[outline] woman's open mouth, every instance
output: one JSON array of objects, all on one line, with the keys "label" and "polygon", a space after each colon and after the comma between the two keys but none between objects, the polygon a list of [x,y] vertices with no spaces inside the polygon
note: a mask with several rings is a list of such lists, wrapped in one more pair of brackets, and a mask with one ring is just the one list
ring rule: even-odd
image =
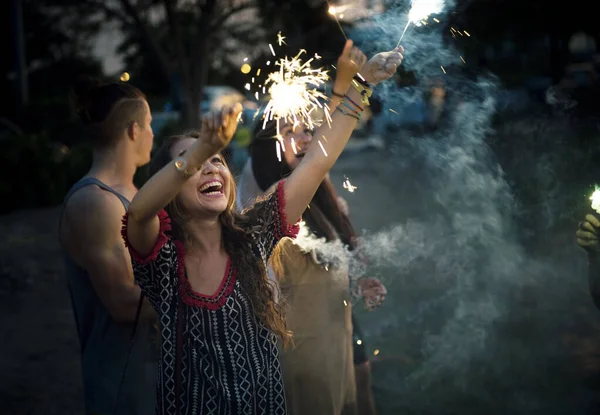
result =
[{"label": "woman's open mouth", "polygon": [[201,186],[199,190],[201,194],[202,194],[209,197],[218,197],[222,195],[223,195],[223,186],[221,182],[217,181],[211,181],[206,183],[205,183]]}]

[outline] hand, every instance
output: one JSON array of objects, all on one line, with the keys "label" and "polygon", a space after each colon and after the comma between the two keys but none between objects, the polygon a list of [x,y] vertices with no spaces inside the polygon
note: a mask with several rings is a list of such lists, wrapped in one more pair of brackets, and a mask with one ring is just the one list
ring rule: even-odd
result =
[{"label": "hand", "polygon": [[237,128],[239,115],[242,110],[241,104],[237,103],[229,106],[224,106],[220,112],[216,111],[207,113],[203,116],[200,134],[200,139],[204,145],[208,147],[210,154],[216,154],[226,147],[230,142]]},{"label": "hand", "polygon": [[585,220],[579,223],[576,233],[577,241],[578,245],[591,253],[600,253],[599,240],[600,221],[592,213],[585,216]]},{"label": "hand", "polygon": [[335,80],[333,90],[338,93],[343,94],[350,88],[353,77],[363,68],[367,60],[366,56],[358,48],[353,45],[353,40],[347,40],[343,50],[337,61],[337,67]]},{"label": "hand", "polygon": [[348,216],[349,214],[349,209],[348,204],[345,199],[340,196],[337,197],[338,206],[340,210],[344,215]]},{"label": "hand", "polygon": [[393,76],[401,62],[402,64],[404,48],[401,46],[391,51],[378,53],[367,62],[362,69],[361,74],[369,84],[375,85]]},{"label": "hand", "polygon": [[363,297],[367,310],[371,311],[380,306],[383,302],[387,294],[387,291],[383,284],[379,280],[375,278],[363,278],[358,281],[360,291]]}]

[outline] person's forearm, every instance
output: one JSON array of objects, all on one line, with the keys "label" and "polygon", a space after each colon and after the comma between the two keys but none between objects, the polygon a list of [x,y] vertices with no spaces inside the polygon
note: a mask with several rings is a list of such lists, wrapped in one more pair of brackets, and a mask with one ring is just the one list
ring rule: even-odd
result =
[{"label": "person's forearm", "polygon": [[330,114],[331,114],[335,111],[336,107],[340,104],[343,97],[346,92],[350,88],[350,84],[336,79],[334,83],[328,105]]},{"label": "person's forearm", "polygon": [[[333,112],[331,115],[331,126],[325,123],[314,131],[313,140],[306,154],[304,162],[311,164],[311,168],[314,168],[319,171],[321,177],[324,177],[331,168],[343,150],[346,144],[358,122],[356,118],[352,116],[344,114],[333,107]],[[361,96],[359,92],[354,87],[350,87],[345,91],[345,95],[362,107]],[[349,113],[353,112],[341,104],[339,104],[344,112]],[[357,108],[358,113],[362,112]],[[325,152],[327,157],[323,157]]]},{"label": "person's forearm", "polygon": [[[152,219],[170,202],[176,197],[183,185],[187,180],[183,173],[177,170],[173,162],[170,162],[148,180],[135,196],[130,205],[128,210],[130,217],[139,222],[144,222]],[[183,156],[187,161],[187,170],[194,171],[200,167],[212,154],[210,149],[201,146],[201,142],[199,141]]]}]

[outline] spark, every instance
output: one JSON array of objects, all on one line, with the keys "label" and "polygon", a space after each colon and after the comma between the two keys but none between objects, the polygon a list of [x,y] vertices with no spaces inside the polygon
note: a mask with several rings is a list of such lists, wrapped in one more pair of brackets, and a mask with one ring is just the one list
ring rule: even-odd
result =
[{"label": "spark", "polygon": [[440,66],[442,70],[444,73],[445,75],[446,73],[446,72],[443,66]]},{"label": "spark", "polygon": [[269,44],[269,49],[270,47],[271,53],[274,55],[272,56],[276,56],[276,54],[271,44]]},{"label": "spark", "polygon": [[343,187],[349,191],[351,193],[353,193],[357,188],[357,187],[352,185],[348,177],[346,175],[345,180],[343,183]]},{"label": "spark", "polygon": [[362,343],[362,340],[359,339],[355,342],[359,345],[363,344]]},{"label": "spark", "polygon": [[255,98],[258,102],[259,98],[259,94],[257,90],[255,93]]},{"label": "spark", "polygon": [[280,143],[278,140],[276,143],[276,150],[278,161],[281,162],[281,154]]},{"label": "spark", "polygon": [[390,108],[389,111],[395,114],[400,114],[398,112]]},{"label": "spark", "polygon": [[260,76],[261,69],[259,68],[258,67],[256,74],[256,76]]},{"label": "spark", "polygon": [[255,81],[255,77],[252,77],[252,78],[251,82],[254,83]]},{"label": "spark", "polygon": [[600,188],[597,186],[595,186],[595,190],[589,199],[592,201],[591,206],[591,207],[596,213],[600,213]]},{"label": "spark", "polygon": [[436,19],[438,18],[434,18],[432,19],[438,23],[440,23],[440,20]]},{"label": "spark", "polygon": [[291,137],[291,146],[293,151],[296,156],[297,154],[297,153],[295,141],[293,137]]},{"label": "spark", "polygon": [[123,72],[120,77],[120,80],[123,82],[128,82],[130,79],[130,74],[127,72]]},{"label": "spark", "polygon": [[411,8],[408,15],[408,21],[404,29],[396,47],[400,47],[399,46],[411,22],[415,25],[419,25],[421,21],[427,18],[430,14],[438,13],[442,11],[444,7],[444,0],[413,0]]},{"label": "spark", "polygon": [[466,64],[466,61],[465,60],[461,55],[460,58],[463,62],[464,63]]},{"label": "spark", "polygon": [[377,356],[380,352],[379,349],[375,349],[373,353],[375,355],[373,356]]},{"label": "spark", "polygon": [[323,58],[321,57],[323,56],[321,56],[316,53],[315,52],[314,58],[318,60]]},{"label": "spark", "polygon": [[325,143],[326,142],[327,144],[328,140],[327,139],[323,134],[322,137]]},{"label": "spark", "polygon": [[321,149],[326,157],[328,156],[327,152],[326,152],[324,147],[321,142],[322,141],[318,141],[318,143],[321,148]]},{"label": "spark", "polygon": [[346,308],[348,305],[347,301],[345,300],[343,300],[343,303]]},{"label": "spark", "polygon": [[243,60],[243,62],[247,62],[248,61],[248,57],[245,57]]},{"label": "spark", "polygon": [[270,61],[267,61],[266,64],[268,67],[270,65]]},{"label": "spark", "polygon": [[237,120],[238,123],[242,122],[242,117],[243,113],[241,111],[238,115]]},{"label": "spark", "polygon": [[282,36],[281,31],[279,31],[277,37],[278,35],[278,42],[279,46],[286,45],[287,45],[284,40],[285,38],[285,36]]},{"label": "spark", "polygon": [[251,86],[250,83],[246,83],[245,85],[245,89],[249,91],[251,90]]},{"label": "spark", "polygon": [[466,30],[462,31],[469,37],[471,36]]},{"label": "spark", "polygon": [[[313,118],[314,113],[318,113],[324,107],[319,100],[327,100],[326,95],[317,89],[329,79],[327,71],[311,68],[311,62],[315,59],[312,58],[303,63],[299,57],[306,51],[302,50],[293,58],[281,58],[275,64],[280,67],[278,71],[269,74],[264,84],[271,98],[265,108],[265,113],[263,129],[267,122],[274,119],[278,121],[277,133],[279,133],[279,120],[296,125],[303,122],[312,129],[316,126],[321,125],[321,121]],[[324,111],[327,122],[332,121],[328,111]]]}]

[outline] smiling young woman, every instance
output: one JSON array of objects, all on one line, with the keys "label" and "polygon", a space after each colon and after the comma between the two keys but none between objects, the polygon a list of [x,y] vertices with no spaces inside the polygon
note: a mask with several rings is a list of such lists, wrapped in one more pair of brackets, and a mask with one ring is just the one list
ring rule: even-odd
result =
[{"label": "smiling young woman", "polygon": [[[241,106],[237,104],[204,116],[201,132],[166,141],[152,163],[153,175],[135,196],[124,219],[123,235],[131,253],[135,278],[142,290],[159,314],[162,341],[159,377],[157,413],[162,414],[287,414],[287,409],[276,340],[279,336],[285,344],[290,337],[280,307],[274,300],[274,289],[267,277],[267,264],[275,246],[283,236],[295,236],[298,230],[296,222],[340,154],[356,124],[356,118],[341,110],[332,115],[331,126],[325,126],[320,135],[327,134],[326,152],[330,155],[324,158],[319,147],[311,146],[300,164],[288,178],[277,183],[259,200],[243,214],[236,213],[234,206],[236,198],[232,176],[219,152],[229,144],[236,129]],[[370,68],[383,80],[394,73],[402,55],[395,51],[380,57]],[[360,99],[359,91],[347,91],[354,101]]]}]

